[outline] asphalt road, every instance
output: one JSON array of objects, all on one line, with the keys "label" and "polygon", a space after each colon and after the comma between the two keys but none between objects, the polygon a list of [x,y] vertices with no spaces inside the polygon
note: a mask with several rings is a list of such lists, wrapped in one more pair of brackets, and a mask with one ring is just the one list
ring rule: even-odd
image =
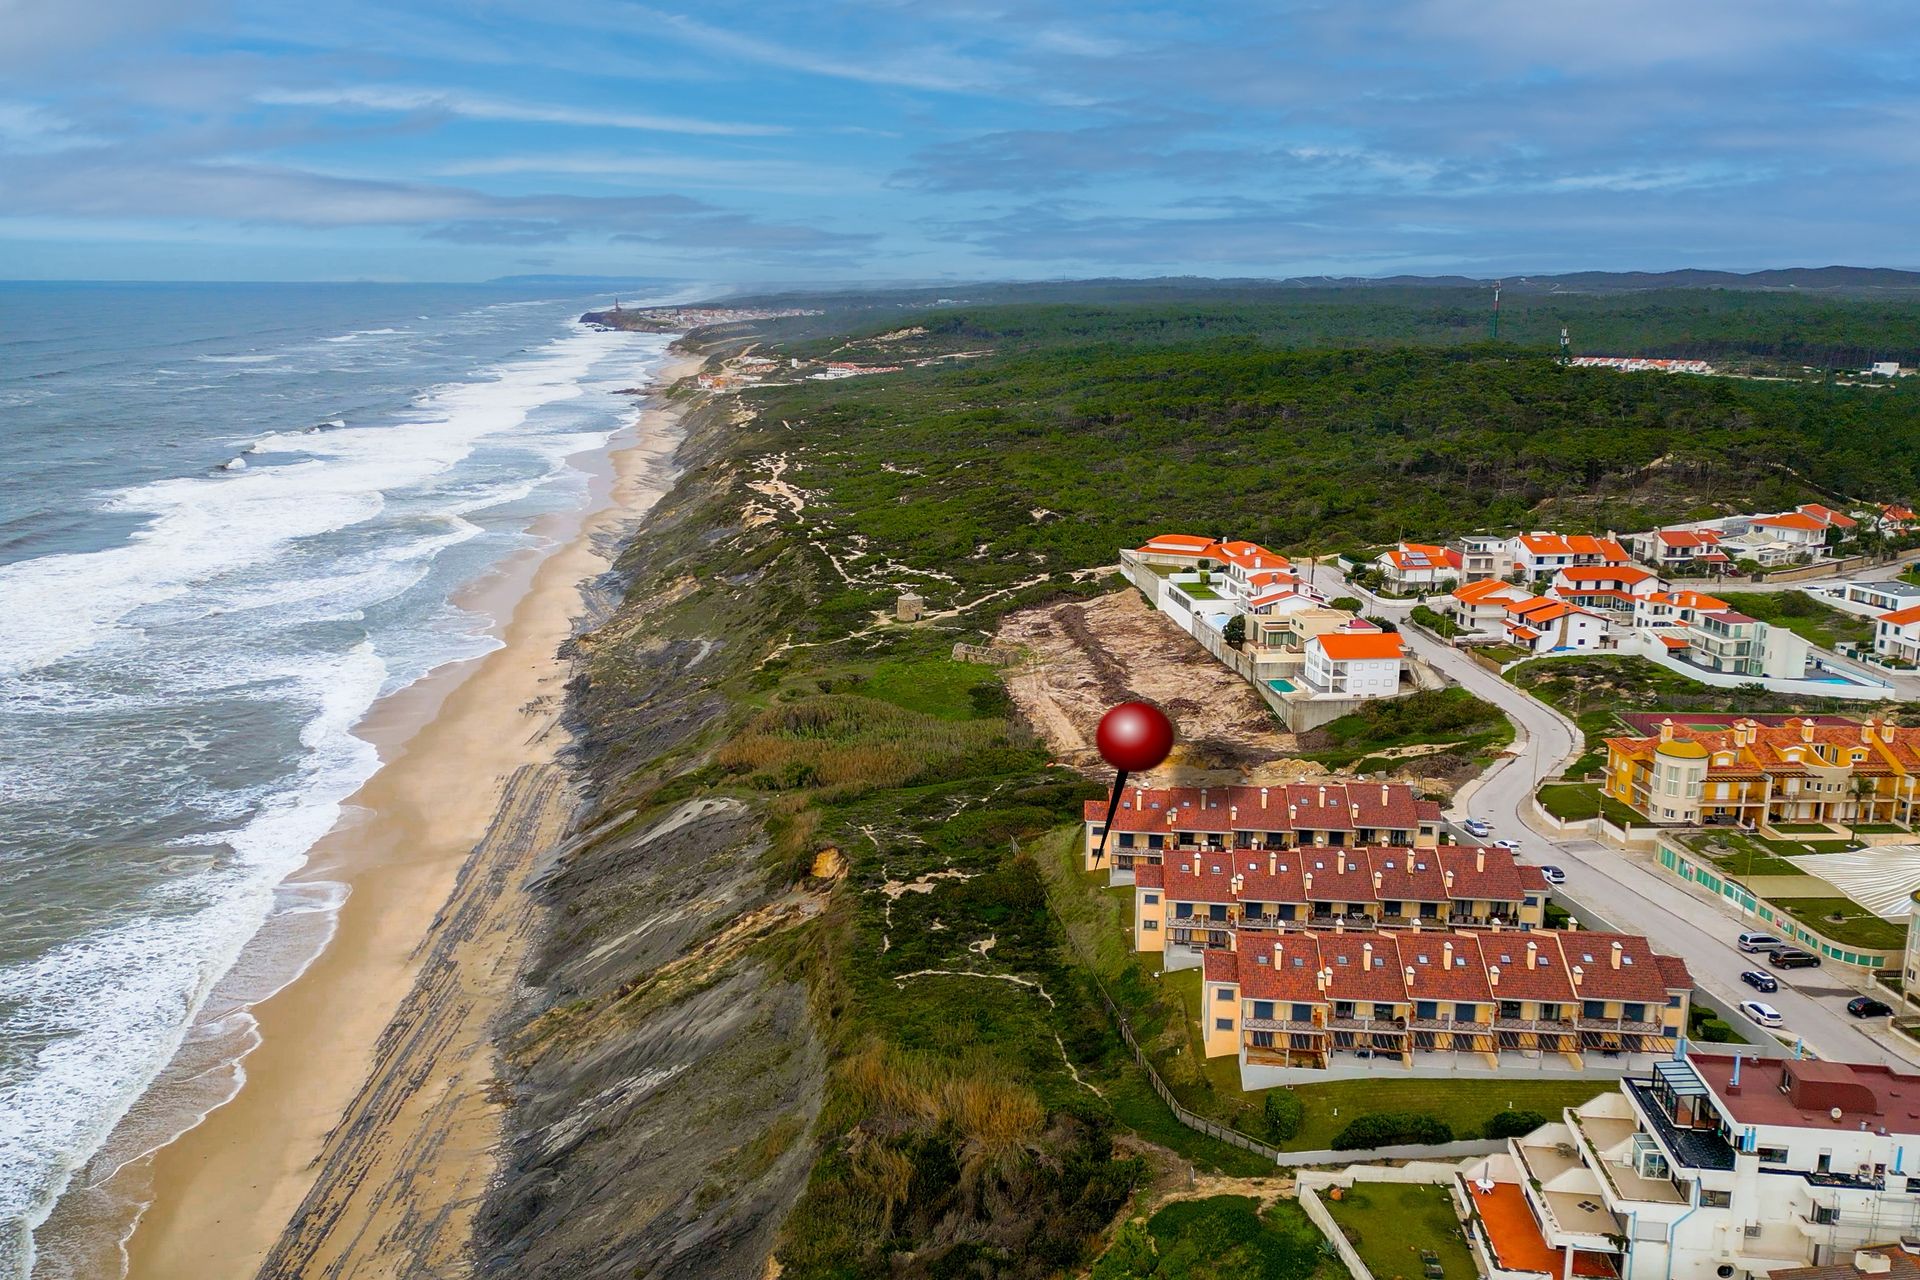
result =
[{"label": "asphalt road", "polygon": [[[1784,1016],[1783,1034],[1799,1037],[1823,1059],[1920,1067],[1920,1044],[1886,1027],[1886,1019],[1858,1020],[1845,1013],[1844,1004],[1864,988],[1848,985],[1835,965],[1776,974],[1780,990],[1764,995],[1738,981],[1741,970],[1768,968],[1763,958],[1742,954],[1733,943],[1739,932],[1766,927],[1728,906],[1693,896],[1645,856],[1620,851],[1590,839],[1562,839],[1534,826],[1531,795],[1540,781],[1556,774],[1579,754],[1584,742],[1573,723],[1451,647],[1412,630],[1402,631],[1409,648],[1437,669],[1509,715],[1518,729],[1512,755],[1463,791],[1451,816],[1459,820],[1474,816],[1491,824],[1494,838],[1519,839],[1526,861],[1561,866],[1569,879],[1554,895],[1616,926],[1620,931],[1647,936],[1661,951],[1684,958],[1698,987],[1730,1005],[1749,998],[1764,999]],[[1391,617],[1404,616],[1411,602],[1387,600],[1353,588],[1324,566],[1315,574],[1324,590],[1331,579],[1343,584],[1328,595],[1353,594],[1370,601],[1369,611]]]}]

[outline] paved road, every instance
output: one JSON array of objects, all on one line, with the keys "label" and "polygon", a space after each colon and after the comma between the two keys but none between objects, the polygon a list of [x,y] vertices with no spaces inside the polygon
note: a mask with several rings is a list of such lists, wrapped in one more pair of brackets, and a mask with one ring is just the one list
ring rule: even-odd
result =
[{"label": "paved road", "polygon": [[[1835,965],[1778,975],[1781,989],[1763,996],[1738,981],[1740,971],[1768,966],[1738,951],[1732,941],[1740,931],[1764,927],[1726,906],[1694,897],[1645,856],[1628,854],[1587,838],[1563,839],[1534,826],[1531,795],[1540,780],[1556,774],[1581,752],[1584,742],[1574,724],[1453,648],[1410,629],[1403,631],[1409,649],[1475,694],[1505,710],[1519,729],[1512,756],[1462,792],[1454,814],[1489,821],[1497,837],[1521,839],[1526,860],[1563,867],[1569,883],[1555,893],[1627,932],[1646,936],[1665,952],[1684,957],[1698,986],[1729,1004],[1760,997],[1783,1013],[1787,1031],[1801,1037],[1821,1058],[1920,1067],[1920,1047],[1874,1020],[1873,1026],[1849,1016],[1842,1006],[1861,989],[1848,986]],[[1370,611],[1389,616],[1404,615],[1410,602],[1385,600],[1343,584],[1334,594],[1354,594],[1370,600]],[[1324,567],[1318,573],[1323,588],[1333,575]]]}]

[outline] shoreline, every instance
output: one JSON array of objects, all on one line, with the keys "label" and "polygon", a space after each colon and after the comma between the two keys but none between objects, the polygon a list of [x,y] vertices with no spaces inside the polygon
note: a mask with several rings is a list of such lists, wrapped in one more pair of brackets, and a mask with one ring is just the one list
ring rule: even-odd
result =
[{"label": "shoreline", "polygon": [[563,836],[577,799],[557,755],[569,740],[561,722],[571,665],[558,651],[589,611],[588,586],[609,568],[626,535],[674,481],[671,464],[685,407],[663,403],[658,394],[700,365],[701,357],[669,351],[631,421],[588,461],[589,495],[579,508],[535,522],[544,545],[514,555],[455,598],[460,605],[494,617],[503,648],[440,670],[376,703],[353,732],[378,747],[382,762],[282,891],[339,883],[348,891],[327,945],[293,981],[251,1007],[259,1043],[240,1065],[245,1085],[192,1128],[114,1177],[152,1190],[124,1245],[129,1276],[205,1280],[306,1272],[286,1251],[322,1227],[303,1254],[338,1274],[385,1273],[465,1250],[472,1214],[492,1172],[501,1111],[491,1099],[493,1021],[506,1006],[537,915],[523,885],[532,860]]}]

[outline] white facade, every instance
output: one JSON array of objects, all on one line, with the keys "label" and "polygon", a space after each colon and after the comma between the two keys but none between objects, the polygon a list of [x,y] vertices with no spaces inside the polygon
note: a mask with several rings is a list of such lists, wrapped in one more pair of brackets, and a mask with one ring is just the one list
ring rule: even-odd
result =
[{"label": "white facade", "polygon": [[[1625,1079],[1620,1093],[1603,1095],[1565,1113],[1565,1121],[1511,1143],[1515,1158],[1540,1185],[1524,1186],[1544,1238],[1550,1245],[1614,1254],[1621,1276],[1719,1280],[1848,1259],[1862,1245],[1883,1244],[1920,1231],[1920,1171],[1907,1178],[1920,1156],[1920,1129],[1901,1097],[1920,1096],[1920,1077],[1894,1075],[1885,1069],[1794,1059],[1736,1059],[1695,1054],[1657,1064],[1651,1077]],[[1561,1182],[1598,1210],[1556,1205],[1551,1187]]]},{"label": "white facade", "polygon": [[1920,606],[1881,617],[1876,623],[1874,642],[1875,653],[1906,663],[1920,662]]},{"label": "white facade", "polygon": [[1399,692],[1400,658],[1330,658],[1320,636],[1306,644],[1304,679],[1313,693],[1338,694],[1350,697],[1391,697]]}]

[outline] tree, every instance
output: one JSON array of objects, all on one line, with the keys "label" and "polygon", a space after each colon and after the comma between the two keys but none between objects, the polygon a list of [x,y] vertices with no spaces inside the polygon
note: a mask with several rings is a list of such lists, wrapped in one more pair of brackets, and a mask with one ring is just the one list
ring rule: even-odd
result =
[{"label": "tree", "polygon": [[1264,1102],[1264,1122],[1267,1135],[1273,1142],[1285,1142],[1295,1137],[1304,1121],[1304,1107],[1296,1094],[1289,1088],[1280,1087],[1268,1090]]},{"label": "tree", "polygon": [[1228,645],[1236,649],[1240,648],[1245,641],[1247,628],[1245,615],[1235,614],[1227,622],[1223,630],[1223,638]]}]

